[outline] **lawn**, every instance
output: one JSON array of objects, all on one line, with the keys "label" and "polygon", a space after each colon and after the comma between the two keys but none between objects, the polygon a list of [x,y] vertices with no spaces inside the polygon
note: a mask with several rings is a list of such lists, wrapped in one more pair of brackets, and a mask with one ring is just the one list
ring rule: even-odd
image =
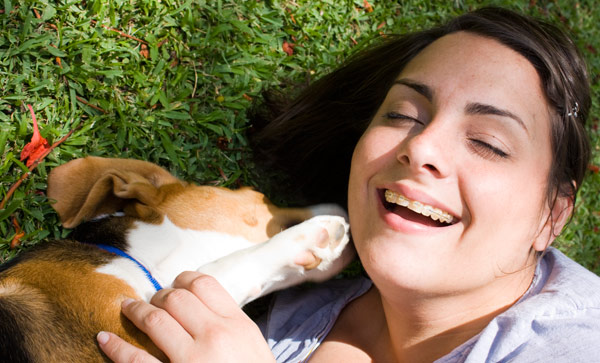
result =
[{"label": "lawn", "polygon": [[[267,189],[250,160],[246,135],[251,126],[246,118],[246,111],[265,89],[275,88],[286,82],[310,82],[333,68],[356,49],[386,34],[404,32],[430,26],[456,14],[490,3],[483,1],[402,1],[402,5],[392,1],[360,0],[280,1],[198,0],[190,1],[158,0],[18,1],[4,0],[0,9],[0,195],[7,202],[0,210],[0,262],[8,260],[24,249],[49,239],[64,237],[70,232],[61,228],[45,194],[47,173],[55,166],[84,155],[138,158],[158,163],[183,179],[222,186],[252,185]],[[588,126],[595,154],[585,183],[579,196],[576,216],[557,244],[565,253],[600,275],[600,173],[600,146],[598,97],[600,60],[599,7],[592,1],[531,1],[492,2],[556,22],[570,31],[586,55],[592,76],[594,104]],[[20,159],[20,153],[33,136],[32,117],[27,105],[34,110],[42,137],[57,145],[31,172]],[[15,184],[14,195],[6,196]]]}]

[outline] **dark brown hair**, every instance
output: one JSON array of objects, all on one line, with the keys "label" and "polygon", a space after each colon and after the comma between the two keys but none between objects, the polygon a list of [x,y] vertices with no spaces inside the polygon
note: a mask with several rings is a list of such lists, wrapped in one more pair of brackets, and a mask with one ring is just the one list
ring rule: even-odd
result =
[{"label": "dark brown hair", "polygon": [[554,112],[551,129],[553,160],[548,181],[548,202],[552,206],[558,195],[575,198],[577,189],[581,184],[590,158],[590,148],[584,126],[591,102],[586,64],[577,48],[566,34],[554,25],[501,8],[487,7],[456,17],[444,25],[427,30],[399,36],[389,36],[380,44],[358,53],[339,68],[315,82],[289,103],[273,103],[267,95],[262,110],[249,116],[259,131],[250,136],[257,165],[282,172],[288,177],[286,193],[301,198],[295,199],[302,203],[333,202],[345,205],[351,156],[355,145],[385,97],[394,80],[408,62],[427,46],[442,36],[460,31],[465,31],[494,39],[514,50],[529,60],[538,72],[547,99]]}]

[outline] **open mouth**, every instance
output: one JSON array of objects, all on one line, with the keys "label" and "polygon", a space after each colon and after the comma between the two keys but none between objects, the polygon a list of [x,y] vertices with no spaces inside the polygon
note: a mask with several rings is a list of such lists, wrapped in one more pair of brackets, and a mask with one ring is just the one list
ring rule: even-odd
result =
[{"label": "open mouth", "polygon": [[458,218],[443,210],[417,201],[411,200],[400,194],[387,190],[381,190],[380,194],[384,207],[389,211],[407,220],[425,225],[435,227],[443,227],[452,225],[458,222]]}]

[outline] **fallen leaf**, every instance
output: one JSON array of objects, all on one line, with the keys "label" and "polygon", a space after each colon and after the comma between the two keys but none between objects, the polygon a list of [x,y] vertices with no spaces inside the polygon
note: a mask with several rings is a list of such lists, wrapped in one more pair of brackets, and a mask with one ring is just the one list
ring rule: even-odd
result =
[{"label": "fallen leaf", "polygon": [[13,249],[19,245],[20,243],[21,238],[25,237],[25,233],[21,228],[16,218],[16,217],[13,216],[12,223],[15,229],[15,235],[12,240],[10,246],[11,249]]},{"label": "fallen leaf", "polygon": [[219,174],[220,174],[222,178],[226,181],[228,181],[228,178],[224,172],[219,166],[218,168]]},{"label": "fallen leaf", "polygon": [[149,57],[149,52],[148,48],[146,44],[141,44],[141,48],[139,52],[144,58],[148,59]]},{"label": "fallen leaf", "polygon": [[228,146],[231,141],[231,139],[224,137],[220,136],[222,137],[218,137],[217,142],[217,146],[219,149],[224,151],[228,149]]},{"label": "fallen leaf", "polygon": [[288,56],[292,56],[294,51],[295,44],[291,43],[289,43],[286,41],[284,41],[282,46],[283,50]]},{"label": "fallen leaf", "polygon": [[373,12],[373,8],[371,4],[366,0],[363,1],[363,6],[366,12],[368,13]]},{"label": "fallen leaf", "polygon": [[585,49],[587,49],[590,53],[595,55],[597,54],[597,50],[596,49],[593,45],[589,44],[586,44]]},{"label": "fallen leaf", "polygon": [[28,107],[31,113],[33,122],[33,135],[31,141],[25,145],[21,153],[20,158],[21,161],[27,160],[25,166],[30,167],[34,164],[37,159],[41,158],[48,149],[50,149],[50,145],[46,139],[42,137],[39,131],[37,121],[32,106],[28,104]]}]

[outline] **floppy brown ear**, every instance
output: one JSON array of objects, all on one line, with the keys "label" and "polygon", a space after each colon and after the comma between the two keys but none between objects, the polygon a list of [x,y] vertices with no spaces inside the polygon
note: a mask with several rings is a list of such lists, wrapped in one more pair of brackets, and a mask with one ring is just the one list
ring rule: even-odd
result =
[{"label": "floppy brown ear", "polygon": [[166,184],[183,183],[164,169],[152,163],[139,160],[91,157],[74,160],[53,169],[49,175],[47,194],[48,198],[55,201],[53,208],[57,211],[64,226],[71,229],[82,222],[103,214],[108,214],[123,210],[128,214],[152,213],[146,206],[151,207],[157,205],[162,201],[163,196],[158,187]]}]

